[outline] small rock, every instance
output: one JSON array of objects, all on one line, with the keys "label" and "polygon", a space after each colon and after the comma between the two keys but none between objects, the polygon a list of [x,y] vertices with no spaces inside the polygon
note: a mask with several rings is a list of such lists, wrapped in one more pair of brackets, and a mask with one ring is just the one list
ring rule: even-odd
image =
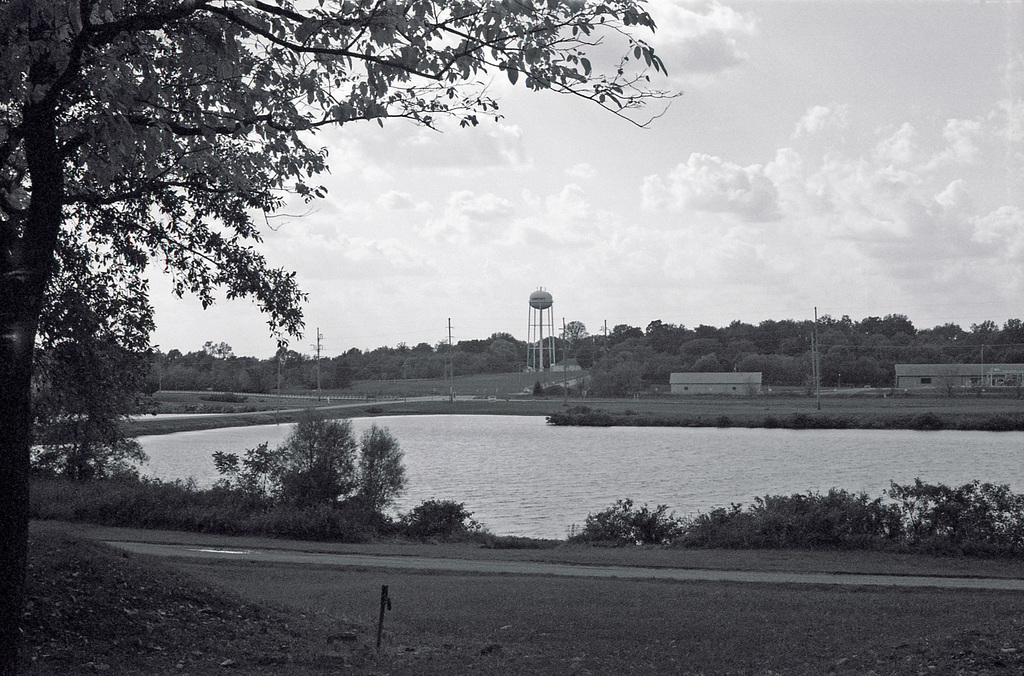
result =
[{"label": "small rock", "polygon": [[232,668],[237,666],[237,662],[232,659],[228,658],[221,662],[219,666],[226,668]]},{"label": "small rock", "polygon": [[479,654],[484,655],[501,654],[503,650],[502,646],[497,643],[492,643],[480,650]]}]

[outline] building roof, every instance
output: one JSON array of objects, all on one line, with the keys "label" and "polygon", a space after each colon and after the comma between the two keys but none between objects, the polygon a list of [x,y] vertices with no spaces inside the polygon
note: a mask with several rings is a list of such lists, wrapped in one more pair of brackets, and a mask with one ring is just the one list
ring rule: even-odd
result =
[{"label": "building roof", "polygon": [[684,373],[670,373],[670,384],[704,385],[719,384],[760,384],[762,377],[762,372],[688,372]]}]

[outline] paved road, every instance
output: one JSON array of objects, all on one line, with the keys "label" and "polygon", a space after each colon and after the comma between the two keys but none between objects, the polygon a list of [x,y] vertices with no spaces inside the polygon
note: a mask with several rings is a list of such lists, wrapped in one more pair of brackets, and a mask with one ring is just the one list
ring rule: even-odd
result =
[{"label": "paved road", "polygon": [[380,568],[411,571],[455,572],[508,575],[528,575],[655,580],[735,582],[748,583],[907,587],[986,590],[1024,591],[1024,579],[976,578],[924,576],[895,576],[855,574],[764,572],[697,569],[597,566],[521,561],[492,561],[404,556],[386,556],[355,554],[317,553],[272,549],[233,549],[195,545],[173,545],[108,540],[107,544],[133,553],[165,557],[313,565],[360,568]]}]

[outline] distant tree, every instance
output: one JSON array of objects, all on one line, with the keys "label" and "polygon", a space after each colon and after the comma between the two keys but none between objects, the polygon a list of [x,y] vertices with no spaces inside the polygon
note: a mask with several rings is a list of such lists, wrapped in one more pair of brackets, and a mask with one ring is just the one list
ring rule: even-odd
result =
[{"label": "distant tree", "polygon": [[211,341],[207,341],[203,347],[203,352],[217,359],[228,359],[234,356],[231,346],[224,342],[215,343]]},{"label": "distant tree", "polygon": [[990,341],[998,330],[998,325],[991,320],[987,320],[976,324],[971,324],[970,329],[971,336],[983,341]]},{"label": "distant tree", "polygon": [[493,339],[487,349],[487,371],[500,373],[515,372],[520,371],[525,360],[521,357],[520,353],[515,344],[503,339]]},{"label": "distant tree", "polygon": [[568,344],[570,353],[575,354],[577,348],[581,341],[589,335],[584,323],[580,321],[571,321],[566,324],[564,338]]},{"label": "distant tree", "polygon": [[637,327],[634,327],[627,324],[621,324],[613,327],[612,331],[608,334],[608,342],[609,346],[613,346],[617,344],[633,338],[642,339],[644,335],[642,330]]},{"label": "distant tree", "polygon": [[693,364],[693,370],[697,372],[720,372],[724,370],[724,366],[716,354],[712,352],[699,357]]},{"label": "distant tree", "polygon": [[1020,346],[1024,346],[1024,322],[1018,318],[1009,318],[1004,323],[1000,335],[1000,342]]},{"label": "distant tree", "polygon": [[403,462],[404,455],[397,440],[392,436],[387,428],[373,424],[361,435],[357,496],[365,507],[374,513],[380,514],[399,496],[406,486],[406,477]]},{"label": "distant tree", "polygon": [[597,396],[629,396],[641,391],[643,387],[643,373],[641,362],[625,360],[616,363],[607,359],[603,359],[593,368],[590,384],[591,391]]},{"label": "distant tree", "polygon": [[592,367],[597,358],[598,349],[592,336],[582,340],[576,351],[576,359],[579,366],[584,369],[588,369]]}]

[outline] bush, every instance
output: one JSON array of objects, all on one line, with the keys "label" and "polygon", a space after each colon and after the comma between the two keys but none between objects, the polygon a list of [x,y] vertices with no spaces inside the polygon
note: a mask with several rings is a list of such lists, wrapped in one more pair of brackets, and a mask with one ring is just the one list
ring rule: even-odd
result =
[{"label": "bush", "polygon": [[908,543],[915,548],[946,553],[990,555],[1019,554],[1024,552],[1024,496],[1012,493],[1007,485],[974,482],[954,488],[943,485],[926,484],[917,479],[913,485],[891,483],[887,495],[899,505],[907,535]]},{"label": "bush", "polygon": [[567,409],[563,412],[553,414],[547,417],[547,424],[559,426],[611,426],[616,424],[615,417],[603,411],[594,410],[585,406],[575,406]]},{"label": "bush", "polygon": [[432,500],[425,501],[400,518],[402,532],[411,537],[423,539],[432,538],[451,538],[482,531],[481,525],[471,518],[473,514],[466,509],[464,503],[459,503],[449,500]]},{"label": "bush", "polygon": [[682,522],[669,513],[667,505],[659,505],[652,511],[645,505],[636,510],[631,499],[617,501],[615,505],[599,513],[588,515],[582,530],[570,538],[579,541],[630,544],[667,544],[682,533]]}]

